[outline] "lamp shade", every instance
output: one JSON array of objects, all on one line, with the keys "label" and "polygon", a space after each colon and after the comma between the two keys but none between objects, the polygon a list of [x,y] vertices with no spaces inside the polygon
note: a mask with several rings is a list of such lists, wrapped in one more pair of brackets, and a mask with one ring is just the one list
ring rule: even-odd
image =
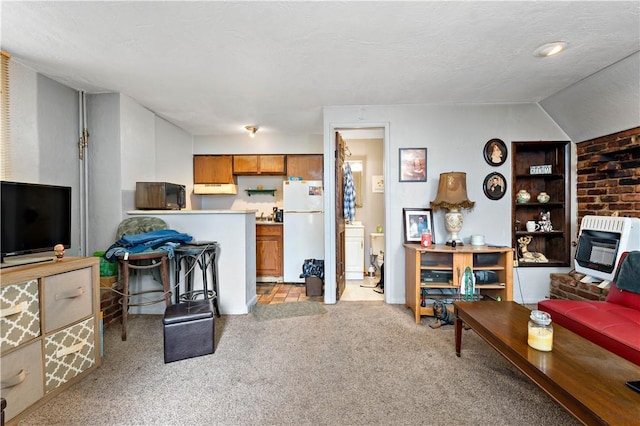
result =
[{"label": "lamp shade", "polygon": [[447,173],[441,173],[437,195],[435,200],[431,201],[431,206],[436,210],[440,208],[453,209],[458,209],[462,208],[467,209],[472,209],[476,203],[468,200],[466,185],[466,173],[462,172],[449,172]]}]

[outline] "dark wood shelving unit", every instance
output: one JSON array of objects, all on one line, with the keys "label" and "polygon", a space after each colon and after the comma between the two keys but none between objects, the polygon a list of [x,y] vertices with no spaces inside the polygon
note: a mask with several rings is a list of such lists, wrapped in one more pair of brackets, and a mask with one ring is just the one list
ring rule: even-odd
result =
[{"label": "dark wood shelving unit", "polygon": [[[512,244],[516,249],[517,258],[521,257],[518,238],[530,236],[531,240],[528,246],[529,251],[543,254],[549,262],[519,262],[519,267],[562,267],[571,265],[570,204],[570,141],[527,141],[511,143],[512,172]],[[525,226],[527,221],[539,221],[541,212],[549,212],[553,229],[549,232],[527,232]],[[524,203],[516,203],[515,195],[524,188],[531,194],[531,201]],[[551,173],[539,174],[530,174],[530,166],[551,165]],[[536,198],[540,192],[545,192],[551,197],[548,203],[538,203]]]}]

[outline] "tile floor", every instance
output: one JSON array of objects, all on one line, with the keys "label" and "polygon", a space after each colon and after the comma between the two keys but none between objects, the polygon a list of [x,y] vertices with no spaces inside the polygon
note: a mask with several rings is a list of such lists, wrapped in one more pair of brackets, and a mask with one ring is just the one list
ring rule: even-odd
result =
[{"label": "tile floor", "polygon": [[[256,288],[258,299],[258,304],[274,304],[301,301],[305,300],[323,302],[325,296],[306,296],[306,289],[304,284],[266,283],[257,283]],[[363,277],[363,280],[347,280],[345,291],[339,301],[384,300],[384,295],[376,292],[371,287],[375,286],[379,280],[378,275],[375,278]]]}]

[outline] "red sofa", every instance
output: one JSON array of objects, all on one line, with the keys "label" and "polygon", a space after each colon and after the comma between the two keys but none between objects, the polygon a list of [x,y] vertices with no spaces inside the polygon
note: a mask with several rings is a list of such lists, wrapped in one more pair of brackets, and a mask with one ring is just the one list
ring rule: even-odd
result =
[{"label": "red sofa", "polygon": [[538,303],[538,309],[549,313],[553,322],[634,363],[640,366],[640,294],[618,289],[613,282],[605,301],[561,300],[556,299],[544,300]]},{"label": "red sofa", "polygon": [[538,308],[550,314],[553,322],[630,361],[640,366],[640,293],[619,289],[613,281],[605,301],[560,300],[556,299],[546,300],[538,302]]}]

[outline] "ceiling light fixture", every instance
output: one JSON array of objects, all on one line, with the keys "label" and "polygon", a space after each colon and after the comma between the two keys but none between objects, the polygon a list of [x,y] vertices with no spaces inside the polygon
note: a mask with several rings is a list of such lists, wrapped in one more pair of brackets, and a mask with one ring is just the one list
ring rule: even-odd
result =
[{"label": "ceiling light fixture", "polygon": [[541,57],[546,57],[554,55],[559,53],[565,49],[568,43],[561,41],[556,42],[547,43],[539,47],[533,52],[534,56]]},{"label": "ceiling light fixture", "polygon": [[250,132],[249,134],[251,138],[255,137],[256,132],[258,131],[258,127],[257,126],[253,126],[247,125],[249,126],[245,126],[245,129]]}]

